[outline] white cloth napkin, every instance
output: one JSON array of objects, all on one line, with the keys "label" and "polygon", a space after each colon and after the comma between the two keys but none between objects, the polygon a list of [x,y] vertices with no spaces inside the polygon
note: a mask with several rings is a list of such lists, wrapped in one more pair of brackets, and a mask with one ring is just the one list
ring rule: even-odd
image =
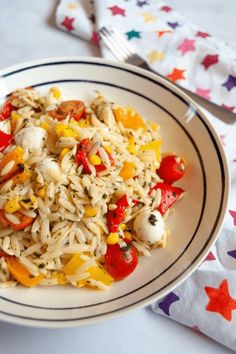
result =
[{"label": "white cloth napkin", "polygon": [[[58,27],[99,46],[97,30],[102,27],[114,28],[124,34],[138,54],[148,61],[153,69],[177,83],[229,110],[236,112],[236,53],[228,46],[194,25],[165,4],[158,1],[144,0],[128,0],[120,1],[110,0],[78,1],[61,0],[56,12],[56,22]],[[229,205],[223,229],[215,246],[207,258],[193,275],[186,281],[163,299],[152,305],[153,311],[171,318],[207,335],[236,351],[236,224],[236,124],[228,125],[216,119],[208,113],[209,118],[222,140],[230,168],[232,184]],[[109,51],[101,44],[101,54],[107,58],[114,58]]]}]

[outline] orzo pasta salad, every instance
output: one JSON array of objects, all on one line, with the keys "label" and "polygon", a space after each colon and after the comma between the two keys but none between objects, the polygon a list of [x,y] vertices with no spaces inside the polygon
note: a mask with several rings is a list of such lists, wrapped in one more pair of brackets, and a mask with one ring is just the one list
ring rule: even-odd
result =
[{"label": "orzo pasta salad", "polygon": [[133,108],[110,102],[98,93],[92,102],[86,103],[79,100],[63,100],[59,87],[52,87],[47,94],[43,94],[32,88],[20,89],[12,93],[3,105],[0,112],[0,287],[8,287],[20,284],[30,288],[39,285],[63,285],[69,283],[76,287],[87,286],[98,289],[105,289],[115,281],[125,278],[135,270],[140,256],[151,256],[151,248],[165,247],[168,236],[166,222],[170,208],[184,193],[183,189],[172,185],[185,173],[185,161],[175,154],[163,155],[161,151],[161,142],[159,127],[156,123],[144,120]]}]

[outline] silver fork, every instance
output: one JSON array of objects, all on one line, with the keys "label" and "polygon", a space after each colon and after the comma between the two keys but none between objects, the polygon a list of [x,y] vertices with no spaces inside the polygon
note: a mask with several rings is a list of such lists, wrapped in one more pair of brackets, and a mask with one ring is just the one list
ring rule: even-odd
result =
[{"label": "silver fork", "polygon": [[[110,30],[103,26],[98,32],[100,37],[113,54],[119,61],[134,65],[142,68],[152,72],[168,82],[167,78],[153,70],[151,68],[139,55],[137,55],[125,38],[116,30]],[[227,111],[221,107],[209,101],[182,87],[181,86],[181,90],[187,94],[198,104],[199,104],[205,108],[218,118],[228,124],[234,124],[236,116],[234,113]],[[179,86],[172,82],[173,85],[178,87]]]}]

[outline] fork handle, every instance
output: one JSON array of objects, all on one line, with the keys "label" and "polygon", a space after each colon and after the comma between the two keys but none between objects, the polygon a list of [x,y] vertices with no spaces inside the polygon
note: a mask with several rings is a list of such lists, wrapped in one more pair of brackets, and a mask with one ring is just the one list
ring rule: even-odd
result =
[{"label": "fork handle", "polygon": [[[235,123],[236,119],[236,114],[229,111],[223,108],[212,102],[205,99],[185,88],[181,87],[178,85],[172,82],[173,85],[180,88],[183,91],[198,104],[206,109],[219,119],[224,121],[224,122],[228,124],[232,124]],[[170,82],[167,78],[153,70],[151,68],[146,62],[143,62],[139,67],[151,72],[165,80],[166,82]]]}]

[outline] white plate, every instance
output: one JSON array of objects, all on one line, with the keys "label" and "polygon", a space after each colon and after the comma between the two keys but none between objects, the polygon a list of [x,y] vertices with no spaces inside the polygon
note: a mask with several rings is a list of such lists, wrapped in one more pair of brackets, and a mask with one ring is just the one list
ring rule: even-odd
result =
[{"label": "white plate", "polygon": [[163,151],[175,151],[186,159],[188,163],[186,175],[178,185],[187,191],[185,198],[178,203],[168,221],[171,232],[167,248],[153,250],[151,258],[141,257],[138,268],[131,276],[121,282],[117,282],[106,292],[93,291],[84,288],[77,289],[70,286],[58,287],[42,287],[27,289],[22,287],[0,290],[0,319],[18,324],[45,327],[62,327],[83,325],[114,316],[147,304],[162,297],[187,278],[206,257],[220,230],[226,209],[229,189],[229,178],[226,160],[220,140],[209,122],[191,99],[171,84],[155,75],[134,67],[98,59],[72,57],[41,60],[12,67],[1,71],[0,84],[1,98],[17,88],[29,86],[44,90],[53,85],[59,85],[68,97],[89,100],[95,97],[94,91],[99,90],[108,98],[118,103],[132,105],[144,117],[160,123],[164,144]]}]

